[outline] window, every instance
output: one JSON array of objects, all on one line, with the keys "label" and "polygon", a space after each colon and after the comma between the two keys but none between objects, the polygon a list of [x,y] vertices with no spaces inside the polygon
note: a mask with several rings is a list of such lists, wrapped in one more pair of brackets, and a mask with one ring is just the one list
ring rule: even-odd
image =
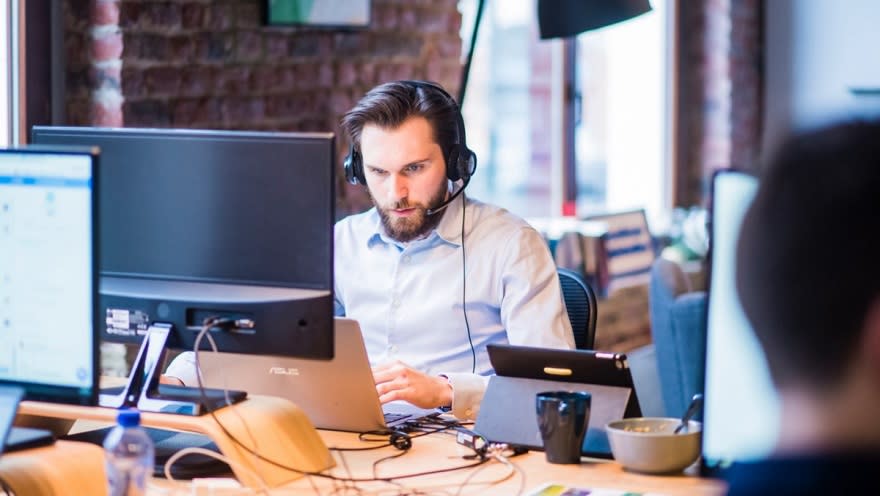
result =
[{"label": "window", "polygon": [[[487,0],[471,67],[463,112],[467,127],[468,144],[478,155],[478,168],[468,189],[471,196],[506,208],[523,217],[560,216],[563,211],[562,181],[564,156],[574,156],[577,181],[576,215],[581,217],[615,211],[645,208],[651,224],[668,210],[671,166],[668,156],[670,109],[667,96],[671,71],[667,55],[669,26],[665,0],[652,0],[653,11],[617,25],[579,35],[573,45],[574,99],[564,102],[565,56],[562,40],[539,40],[536,2],[510,2]],[[462,32],[466,53],[473,26],[477,0],[461,0]],[[566,145],[562,136],[566,107],[574,119],[574,141]]]},{"label": "window", "polygon": [[2,67],[2,72],[0,72],[0,146],[4,147],[10,145],[11,103],[11,95],[12,67],[10,39],[11,41],[11,27],[10,23],[11,15],[11,2],[3,2],[0,8],[0,67]]}]

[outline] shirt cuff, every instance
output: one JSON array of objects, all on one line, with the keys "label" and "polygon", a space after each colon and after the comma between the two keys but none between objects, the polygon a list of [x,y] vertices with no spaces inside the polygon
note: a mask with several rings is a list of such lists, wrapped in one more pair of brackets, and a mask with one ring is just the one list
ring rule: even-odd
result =
[{"label": "shirt cuff", "polygon": [[475,420],[479,413],[480,405],[489,381],[489,377],[468,373],[446,373],[441,374],[447,378],[453,389],[452,414],[459,419],[470,420]]}]

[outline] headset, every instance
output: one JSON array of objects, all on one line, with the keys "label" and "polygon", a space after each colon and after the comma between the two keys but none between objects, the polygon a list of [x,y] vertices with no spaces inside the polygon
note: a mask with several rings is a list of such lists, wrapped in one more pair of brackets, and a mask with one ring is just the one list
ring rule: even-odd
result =
[{"label": "headset", "polygon": [[[477,162],[476,154],[467,147],[464,121],[459,107],[451,95],[436,83],[418,80],[405,80],[399,82],[411,87],[416,90],[431,91],[441,94],[455,110],[457,129],[457,142],[451,145],[444,153],[447,179],[453,182],[461,180],[463,184],[458,190],[439,206],[427,210],[426,215],[432,215],[443,210],[461,193],[468,184],[476,168]],[[344,159],[343,166],[346,180],[351,184],[367,185],[363,167],[363,162],[359,149],[358,151],[351,142],[348,155]]]}]

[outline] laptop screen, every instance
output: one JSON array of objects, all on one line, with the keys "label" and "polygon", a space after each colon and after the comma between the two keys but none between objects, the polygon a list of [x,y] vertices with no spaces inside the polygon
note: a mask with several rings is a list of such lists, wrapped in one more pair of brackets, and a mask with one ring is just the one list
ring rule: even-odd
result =
[{"label": "laptop screen", "polygon": [[770,453],[777,439],[779,408],[777,397],[771,381],[764,354],[745,316],[736,292],[735,273],[736,248],[741,222],[757,190],[758,179],[751,175],[736,171],[720,171],[713,177],[712,196],[706,359],[705,366],[703,456],[705,465],[710,468],[722,468],[732,461],[745,461],[764,457]]},{"label": "laptop screen", "polygon": [[95,322],[95,263],[94,259],[92,174],[94,155],[86,151],[68,152],[27,149],[2,149],[0,155],[0,297],[0,383],[20,385],[26,389],[26,398],[90,404],[96,399],[97,370]]}]

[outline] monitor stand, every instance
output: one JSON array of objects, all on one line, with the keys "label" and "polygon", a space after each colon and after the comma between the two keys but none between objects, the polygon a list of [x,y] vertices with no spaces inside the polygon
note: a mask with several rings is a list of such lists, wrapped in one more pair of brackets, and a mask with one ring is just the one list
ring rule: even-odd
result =
[{"label": "monitor stand", "polygon": [[150,325],[129,375],[127,384],[123,387],[102,389],[99,398],[99,405],[112,408],[133,407],[145,412],[173,413],[194,416],[198,416],[241,401],[247,397],[246,392],[217,389],[176,386],[158,383],[161,373],[159,368],[164,361],[168,340],[173,328],[172,324],[158,322]]}]

